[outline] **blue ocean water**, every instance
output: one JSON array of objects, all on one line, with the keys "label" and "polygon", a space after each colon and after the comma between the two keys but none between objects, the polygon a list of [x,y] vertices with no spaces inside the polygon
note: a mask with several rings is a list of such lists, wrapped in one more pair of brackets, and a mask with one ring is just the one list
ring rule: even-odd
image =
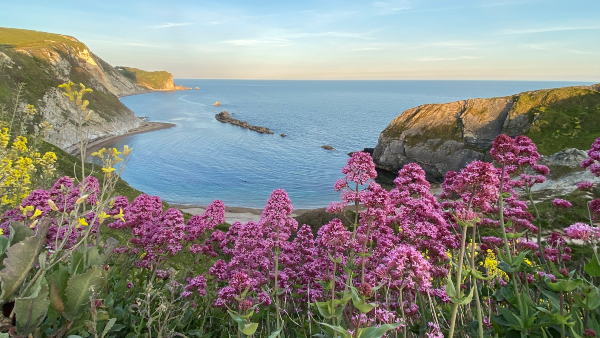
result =
[{"label": "blue ocean water", "polygon": [[[288,192],[295,208],[310,208],[323,207],[339,199],[339,194],[332,189],[334,182],[343,176],[340,171],[348,158],[347,152],[375,146],[380,132],[397,116],[406,109],[428,103],[442,103],[471,98],[505,96],[529,90],[587,84],[570,82],[466,81],[296,81],[262,80],[182,80],[175,82],[188,87],[199,87],[199,90],[149,93],[121,98],[122,102],[139,116],[147,116],[151,121],[176,123],[177,127],[121,138],[108,145],[121,148],[125,143],[134,148],[124,178],[135,188],[173,203],[206,205],[215,199],[221,199],[229,206],[263,208],[272,189],[283,188]],[[269,127],[275,135],[261,134],[217,121],[214,115],[225,109],[234,117],[254,125]],[[322,150],[321,145],[330,145],[337,149],[333,151]],[[212,106],[215,101],[221,102],[220,108]],[[279,137],[284,132],[288,137]]]}]

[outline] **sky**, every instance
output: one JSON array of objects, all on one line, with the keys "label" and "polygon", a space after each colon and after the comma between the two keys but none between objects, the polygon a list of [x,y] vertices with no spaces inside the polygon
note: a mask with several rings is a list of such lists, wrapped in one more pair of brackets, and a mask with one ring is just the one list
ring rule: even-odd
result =
[{"label": "sky", "polygon": [[600,81],[600,0],[439,0],[339,1],[298,0],[292,1],[233,1],[151,0],[53,1],[1,0],[0,26],[37,30],[74,36],[85,44],[97,55],[114,66],[127,66],[150,70],[167,70],[177,78],[270,79],[422,79],[547,80]]}]

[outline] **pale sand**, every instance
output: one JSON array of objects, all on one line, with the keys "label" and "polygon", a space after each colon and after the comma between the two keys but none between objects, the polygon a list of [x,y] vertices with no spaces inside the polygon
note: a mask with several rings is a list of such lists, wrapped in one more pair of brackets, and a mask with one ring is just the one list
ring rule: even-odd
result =
[{"label": "pale sand", "polygon": [[107,143],[111,143],[120,138],[137,134],[149,132],[157,130],[166,129],[171,128],[176,126],[176,124],[159,122],[142,122],[139,127],[131,130],[124,134],[115,136],[109,136],[94,140],[88,144],[87,149],[88,154],[92,152],[96,151],[106,146]]},{"label": "pale sand", "polygon": [[[257,209],[241,207],[229,207],[225,206],[225,218],[226,222],[230,224],[237,221],[244,223],[250,221],[259,221],[263,210],[261,209]],[[193,215],[199,215],[206,211],[206,206],[186,205],[170,204],[171,207],[175,208]],[[298,209],[293,212],[291,216],[294,217],[298,216],[310,210],[311,209]]]}]

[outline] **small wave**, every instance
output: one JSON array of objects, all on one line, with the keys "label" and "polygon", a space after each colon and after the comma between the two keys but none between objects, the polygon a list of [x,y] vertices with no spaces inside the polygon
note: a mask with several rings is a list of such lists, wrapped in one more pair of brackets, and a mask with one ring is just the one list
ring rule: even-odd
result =
[{"label": "small wave", "polygon": [[180,97],[179,96],[178,100],[188,103],[201,106],[208,107],[208,105],[195,102],[188,100],[187,100],[184,98],[188,96],[186,95],[184,95]]}]

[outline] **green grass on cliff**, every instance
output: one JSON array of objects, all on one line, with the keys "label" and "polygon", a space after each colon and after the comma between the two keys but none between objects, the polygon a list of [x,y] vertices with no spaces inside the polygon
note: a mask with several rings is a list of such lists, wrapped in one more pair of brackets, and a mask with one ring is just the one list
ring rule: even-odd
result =
[{"label": "green grass on cliff", "polygon": [[30,30],[9,28],[0,27],[0,46],[16,48],[27,48],[27,49],[47,46],[58,43],[64,44],[81,49],[85,48],[84,44],[69,36],[62,35]]},{"label": "green grass on cliff", "polygon": [[536,144],[540,153],[544,155],[550,155],[566,148],[589,149],[594,140],[600,136],[600,92],[581,88],[569,87],[563,88],[520,94],[513,110],[529,114],[530,119],[534,121],[532,127],[527,134]]},{"label": "green grass on cliff", "polygon": [[165,84],[172,80],[172,76],[169,72],[163,71],[146,71],[135,68],[127,67],[115,67],[121,74],[133,82],[139,85],[146,87],[150,89],[164,89]]}]

